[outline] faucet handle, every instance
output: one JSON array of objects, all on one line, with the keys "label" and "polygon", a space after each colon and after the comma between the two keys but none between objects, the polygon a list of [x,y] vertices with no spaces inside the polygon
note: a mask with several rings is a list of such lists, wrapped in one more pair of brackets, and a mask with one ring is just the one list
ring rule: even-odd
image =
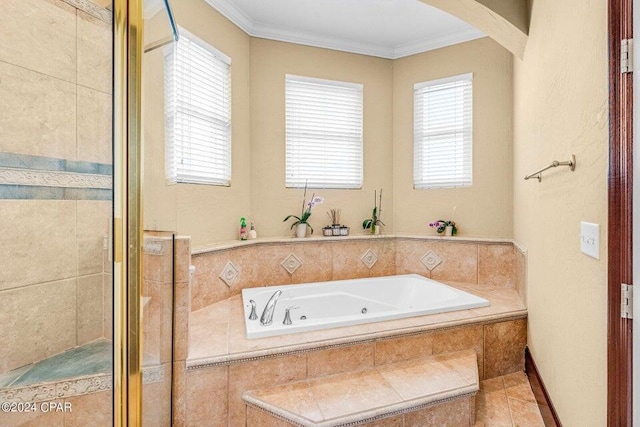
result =
[{"label": "faucet handle", "polygon": [[249,320],[257,320],[256,306],[256,302],[252,299],[249,301],[251,305],[251,311],[249,316]]},{"label": "faucet handle", "polygon": [[290,315],[290,310],[300,309],[300,307],[298,306],[291,306],[285,309],[285,317],[283,321],[283,324],[286,325],[291,325],[292,323]]}]

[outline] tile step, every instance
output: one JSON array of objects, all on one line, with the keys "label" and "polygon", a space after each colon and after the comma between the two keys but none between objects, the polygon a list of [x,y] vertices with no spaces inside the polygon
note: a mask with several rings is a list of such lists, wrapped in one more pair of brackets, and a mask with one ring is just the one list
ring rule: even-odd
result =
[{"label": "tile step", "polygon": [[[436,409],[436,405],[457,400],[469,402],[461,402],[470,426],[475,422],[475,395],[479,389],[479,382],[476,353],[472,350],[463,351],[379,366],[375,368],[294,382],[245,392],[243,398],[247,406],[248,423],[253,416],[255,425],[290,425],[308,427],[330,427],[360,424],[390,417],[403,416],[412,412]],[[441,405],[443,410],[450,411],[448,405]],[[461,417],[458,408],[455,416]]]}]

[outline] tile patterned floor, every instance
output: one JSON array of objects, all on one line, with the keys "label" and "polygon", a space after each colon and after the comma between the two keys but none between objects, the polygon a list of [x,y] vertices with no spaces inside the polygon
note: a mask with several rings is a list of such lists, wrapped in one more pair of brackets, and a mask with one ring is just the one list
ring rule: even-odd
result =
[{"label": "tile patterned floor", "polygon": [[476,427],[545,427],[527,377],[523,371],[511,374],[487,380],[481,382],[480,390],[476,397]]}]

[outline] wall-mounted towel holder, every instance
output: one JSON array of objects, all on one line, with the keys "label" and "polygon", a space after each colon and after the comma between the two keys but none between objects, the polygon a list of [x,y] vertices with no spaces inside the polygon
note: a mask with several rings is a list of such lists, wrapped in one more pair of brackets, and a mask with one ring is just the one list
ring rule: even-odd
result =
[{"label": "wall-mounted towel holder", "polygon": [[526,176],[524,179],[527,180],[531,178],[537,178],[540,183],[542,179],[542,172],[543,172],[549,169],[561,166],[569,166],[571,171],[574,171],[576,166],[576,160],[575,155],[571,155],[571,160],[561,162],[556,160],[555,160],[547,166],[542,168],[531,174]]}]

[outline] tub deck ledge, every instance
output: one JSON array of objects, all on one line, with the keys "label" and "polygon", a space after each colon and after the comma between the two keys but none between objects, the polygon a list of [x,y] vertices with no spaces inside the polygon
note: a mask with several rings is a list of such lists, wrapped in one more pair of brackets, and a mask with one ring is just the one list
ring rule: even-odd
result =
[{"label": "tub deck ledge", "polygon": [[509,288],[492,288],[466,284],[446,282],[446,284],[489,300],[490,306],[486,307],[372,323],[250,340],[246,338],[244,315],[241,296],[237,295],[191,313],[189,321],[189,355],[187,361],[187,370],[235,363],[309,351],[349,345],[356,343],[372,341],[376,339],[450,328],[471,324],[483,324],[527,317],[527,310],[515,289]]}]

